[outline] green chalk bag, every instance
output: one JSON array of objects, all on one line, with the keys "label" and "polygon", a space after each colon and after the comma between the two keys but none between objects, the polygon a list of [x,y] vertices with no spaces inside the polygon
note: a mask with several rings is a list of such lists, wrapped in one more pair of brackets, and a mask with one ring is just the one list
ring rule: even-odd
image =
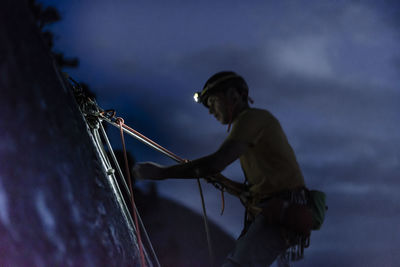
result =
[{"label": "green chalk bag", "polygon": [[316,190],[310,190],[309,193],[309,205],[312,211],[312,217],[313,223],[312,230],[319,230],[321,227],[324,221],[326,211],[328,208],[325,203],[326,201],[326,195],[324,192]]}]

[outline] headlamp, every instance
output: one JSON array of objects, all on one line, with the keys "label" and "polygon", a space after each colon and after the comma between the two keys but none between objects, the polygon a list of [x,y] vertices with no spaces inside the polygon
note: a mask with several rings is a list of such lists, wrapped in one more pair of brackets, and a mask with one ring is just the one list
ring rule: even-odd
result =
[{"label": "headlamp", "polygon": [[200,98],[201,92],[196,92],[193,97],[194,97],[195,102],[200,103]]}]

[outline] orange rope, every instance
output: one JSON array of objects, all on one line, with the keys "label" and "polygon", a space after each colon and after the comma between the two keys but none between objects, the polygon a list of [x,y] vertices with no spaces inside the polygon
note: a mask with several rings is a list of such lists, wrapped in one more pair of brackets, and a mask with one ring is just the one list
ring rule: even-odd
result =
[{"label": "orange rope", "polygon": [[222,216],[224,212],[225,206],[224,190],[224,189],[223,187],[221,190],[221,194],[222,206],[221,213],[220,215]]},{"label": "orange rope", "polygon": [[141,265],[142,267],[146,267],[146,265],[141,237],[138,220],[136,210],[136,205],[134,199],[132,186],[132,182],[130,174],[129,166],[127,156],[124,138],[123,130],[124,120],[121,118],[117,118],[116,120],[120,127],[121,138],[123,149],[125,163],[126,173],[128,180],[129,187],[133,212],[135,224],[137,232],[137,234],[139,249]]}]

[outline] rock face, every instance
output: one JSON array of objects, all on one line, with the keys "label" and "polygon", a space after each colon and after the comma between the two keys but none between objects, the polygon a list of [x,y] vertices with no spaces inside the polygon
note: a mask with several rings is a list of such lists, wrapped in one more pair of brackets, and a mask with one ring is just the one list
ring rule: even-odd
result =
[{"label": "rock face", "polygon": [[[138,248],[135,232],[131,230],[108,179],[102,167],[87,130],[86,125],[70,91],[63,86],[58,73],[28,10],[25,0],[5,0],[0,3],[0,162],[0,266],[140,266]],[[147,266],[154,266],[149,259]]]}]

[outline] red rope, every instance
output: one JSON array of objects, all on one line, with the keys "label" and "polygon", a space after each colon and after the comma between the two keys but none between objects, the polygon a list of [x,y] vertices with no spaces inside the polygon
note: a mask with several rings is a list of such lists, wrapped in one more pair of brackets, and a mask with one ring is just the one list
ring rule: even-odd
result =
[{"label": "red rope", "polygon": [[222,187],[221,191],[221,195],[222,207],[220,215],[222,216],[224,212],[225,206],[224,190]]},{"label": "red rope", "polygon": [[133,212],[135,224],[137,232],[137,234],[139,249],[141,265],[142,267],[146,267],[146,264],[144,254],[142,241],[140,231],[137,214],[136,211],[136,205],[134,199],[132,187],[132,182],[130,174],[129,166],[128,162],[127,155],[124,138],[123,130],[124,120],[121,118],[117,118],[116,120],[120,127],[121,138],[123,149],[125,163],[126,173],[128,180],[129,187]]},{"label": "red rope", "polygon": [[228,103],[229,113],[229,120],[227,132],[229,133],[230,131],[233,119],[233,110],[234,108],[232,104],[230,103]]}]

